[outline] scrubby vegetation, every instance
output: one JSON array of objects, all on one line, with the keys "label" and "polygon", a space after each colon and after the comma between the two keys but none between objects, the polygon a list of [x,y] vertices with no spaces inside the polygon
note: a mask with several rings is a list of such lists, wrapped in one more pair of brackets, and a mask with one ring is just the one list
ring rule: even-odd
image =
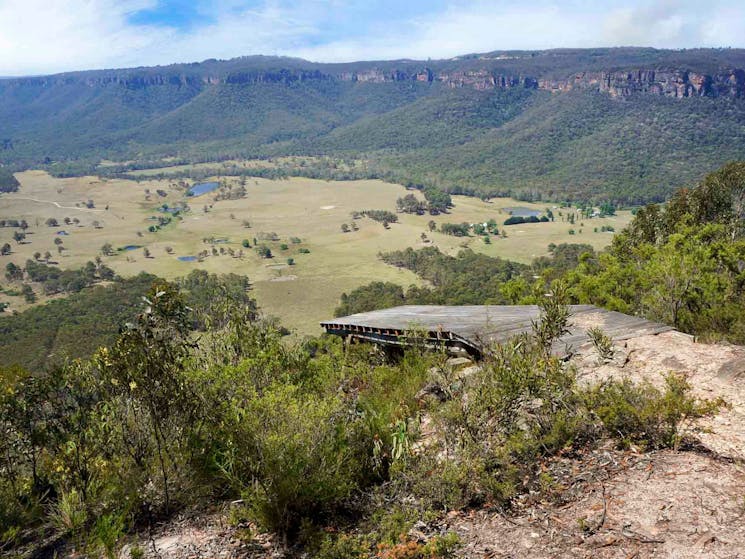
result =
[{"label": "scrubby vegetation", "polygon": [[[459,542],[452,533],[432,537],[425,543],[407,536],[416,520],[487,502],[507,510],[516,496],[545,486],[540,465],[558,452],[618,437],[618,444],[652,448],[677,446],[685,435],[685,421],[713,413],[721,403],[695,400],[684,382],[670,376],[665,392],[621,382],[586,388],[577,385],[572,368],[549,354],[553,341],[564,332],[568,314],[560,290],[542,301],[543,315],[533,331],[496,348],[480,370],[464,378],[438,353],[423,353],[415,347],[395,363],[387,363],[363,346],[344,349],[337,339],[314,339],[298,345],[283,344],[279,330],[228,298],[212,312],[216,321],[197,321],[176,287],[156,280],[139,312],[109,347],[99,349],[90,359],[76,360],[33,376],[20,367],[0,368],[0,422],[3,463],[0,467],[0,518],[3,546],[19,546],[52,532],[86,554],[113,551],[126,540],[126,532],[189,506],[217,499],[243,499],[236,517],[251,519],[258,527],[278,533],[286,545],[318,557],[450,557]],[[419,427],[422,414],[431,415],[437,433],[422,440]],[[439,385],[443,398],[422,398],[418,392],[426,383]],[[202,336],[194,337],[194,324],[207,324]]]},{"label": "scrubby vegetation", "polygon": [[681,330],[709,338],[723,337],[739,343],[745,342],[745,317],[741,311],[745,303],[742,264],[745,258],[745,163],[732,163],[706,177],[696,188],[679,190],[665,207],[653,205],[640,209],[629,227],[615,237],[611,247],[598,255],[587,253],[581,257],[578,266],[567,273],[571,298],[577,303],[593,303],[613,310],[640,315],[672,325]]}]

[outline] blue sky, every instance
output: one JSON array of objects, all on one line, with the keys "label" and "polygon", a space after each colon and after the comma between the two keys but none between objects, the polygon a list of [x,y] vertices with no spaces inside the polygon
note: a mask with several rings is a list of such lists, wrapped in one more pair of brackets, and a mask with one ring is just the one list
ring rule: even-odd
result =
[{"label": "blue sky", "polygon": [[745,47],[745,0],[553,0],[292,0],[0,0],[0,75],[26,75],[83,69],[165,64],[255,54],[298,56],[319,61],[340,61],[401,58],[444,58],[466,53],[496,50],[635,45],[665,48],[716,47]]}]

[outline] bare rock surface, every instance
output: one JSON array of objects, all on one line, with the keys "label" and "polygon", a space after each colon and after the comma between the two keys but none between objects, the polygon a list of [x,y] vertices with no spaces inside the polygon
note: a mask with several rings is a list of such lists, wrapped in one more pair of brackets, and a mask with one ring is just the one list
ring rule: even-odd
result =
[{"label": "bare rock surface", "polygon": [[702,398],[723,398],[728,405],[713,418],[699,424],[705,430],[697,436],[705,446],[720,455],[736,459],[745,459],[745,347],[728,344],[711,344],[697,343],[692,336],[675,331],[655,335],[643,336],[616,343],[614,358],[609,362],[600,364],[598,356],[593,347],[584,347],[573,360],[578,370],[580,381],[591,382],[609,378],[619,378],[628,377],[636,381],[646,380],[658,386],[663,386],[665,374],[672,372],[684,375],[691,386],[695,395]]},{"label": "bare rock surface", "polygon": [[574,481],[575,497],[565,504],[536,504],[524,507],[517,515],[508,518],[497,513],[483,510],[453,518],[449,527],[459,534],[464,543],[459,555],[465,558],[542,558],[567,557],[605,559],[666,557],[683,559],[697,557],[737,558],[745,555],[745,529],[743,499],[745,488],[745,471],[733,463],[695,452],[661,451],[644,455],[616,454],[605,467],[593,471],[593,464],[578,462],[574,466],[584,465]]},{"label": "bare rock surface", "polygon": [[159,525],[150,533],[140,532],[133,541],[123,547],[119,555],[120,559],[131,559],[133,546],[139,547],[144,553],[143,557],[147,559],[190,559],[203,558],[226,559],[264,559],[284,557],[270,535],[258,533],[252,525],[230,523],[226,509],[209,512],[188,512]]}]

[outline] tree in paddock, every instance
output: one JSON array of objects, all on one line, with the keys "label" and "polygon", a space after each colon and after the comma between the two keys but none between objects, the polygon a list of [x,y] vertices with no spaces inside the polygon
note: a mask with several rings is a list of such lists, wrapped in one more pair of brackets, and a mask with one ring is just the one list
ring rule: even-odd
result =
[{"label": "tree in paddock", "polygon": [[170,255],[173,253],[174,249],[170,246],[166,246],[165,248],[165,252]]},{"label": "tree in paddock", "polygon": [[8,281],[18,281],[23,279],[24,274],[23,269],[12,262],[9,262],[6,266],[6,271],[5,276]]},{"label": "tree in paddock", "polygon": [[92,225],[95,229],[99,229],[102,228],[100,223],[98,220],[94,220],[93,222],[92,220]]},{"label": "tree in paddock", "polygon": [[20,221],[19,226],[24,232],[29,228],[29,225],[25,219]]},{"label": "tree in paddock", "polygon": [[151,253],[149,249],[145,247],[144,249],[143,247],[143,256],[146,258],[151,258]]},{"label": "tree in paddock", "polygon": [[343,223],[341,226],[341,229],[342,233],[347,233],[351,230],[350,229],[347,223]]},{"label": "tree in paddock", "polygon": [[59,223],[58,222],[55,218],[48,218],[45,222],[45,224],[49,227],[58,227]]},{"label": "tree in paddock", "polygon": [[71,218],[67,217],[66,216],[63,220],[63,221],[66,225],[70,225],[72,222]]},{"label": "tree in paddock", "polygon": [[26,238],[26,234],[22,232],[18,231],[15,231],[13,235],[13,239],[15,240],[17,244],[21,244],[25,239]]},{"label": "tree in paddock", "polygon": [[57,246],[57,251],[59,255],[61,255],[65,249],[65,247],[61,244]]},{"label": "tree in paddock", "polygon": [[430,220],[428,223],[428,228],[430,232],[432,232],[436,230],[437,228],[436,222],[434,220]]},{"label": "tree in paddock", "polygon": [[95,205],[93,200],[92,199],[88,199],[85,204],[85,206],[89,209],[91,209],[95,208]]},{"label": "tree in paddock", "polygon": [[35,261],[40,261],[42,256],[41,252],[36,251],[33,255]]},{"label": "tree in paddock", "polygon": [[11,245],[8,243],[4,243],[0,249],[0,255],[5,256],[5,255],[9,255],[11,252]]},{"label": "tree in paddock", "polygon": [[59,237],[56,237],[53,242],[54,242],[55,245],[59,246],[63,244],[63,240]]},{"label": "tree in paddock", "polygon": [[357,223],[356,222],[352,222],[351,225],[351,229],[354,231],[358,231],[359,229],[359,227]]},{"label": "tree in paddock", "polygon": [[31,286],[27,284],[24,284],[21,290],[21,294],[22,294],[26,302],[30,304],[37,302],[37,297]]},{"label": "tree in paddock", "polygon": [[295,262],[294,263],[294,258],[290,257],[288,258],[287,259],[287,263],[289,266],[293,266]]},{"label": "tree in paddock", "polygon": [[51,261],[52,255],[50,251],[46,251],[44,254],[44,260],[47,262]]},{"label": "tree in paddock", "polygon": [[105,256],[110,256],[114,254],[114,250],[112,245],[108,242],[101,246],[101,253]]},{"label": "tree in paddock", "polygon": [[75,226],[79,226],[80,222],[79,218],[76,217],[72,219],[72,221]]}]

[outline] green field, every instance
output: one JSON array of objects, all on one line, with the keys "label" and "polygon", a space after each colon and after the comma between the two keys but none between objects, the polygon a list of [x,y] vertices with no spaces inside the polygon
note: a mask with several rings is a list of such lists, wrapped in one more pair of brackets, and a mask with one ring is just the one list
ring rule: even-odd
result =
[{"label": "green field", "polygon": [[[506,228],[508,238],[492,237],[492,244],[485,244],[480,237],[459,238],[428,231],[428,222],[484,222],[493,217],[500,225],[509,215],[504,208],[517,206],[543,210],[548,206],[500,198],[485,202],[476,198],[454,196],[454,207],[449,214],[439,216],[399,214],[399,221],[386,230],[381,224],[366,218],[355,220],[360,230],[342,234],[341,225],[352,223],[351,212],[368,209],[396,210],[396,199],[408,193],[402,186],[374,180],[340,182],[295,178],[285,180],[247,179],[245,199],[214,201],[212,193],[189,199],[175,181],[151,181],[104,180],[94,177],[56,179],[39,170],[16,174],[22,186],[17,193],[0,195],[0,219],[25,219],[29,224],[26,241],[19,245],[13,239],[14,228],[0,228],[0,244],[11,243],[14,253],[0,258],[3,270],[9,261],[22,266],[36,252],[51,252],[59,267],[76,268],[99,255],[103,243],[110,243],[116,248],[137,244],[151,251],[148,259],[140,248],[103,257],[104,262],[124,277],[146,271],[168,278],[183,276],[198,267],[212,272],[245,274],[251,278],[256,299],[267,314],[278,316],[284,325],[301,333],[318,333],[318,321],[330,317],[341,293],[375,280],[395,282],[405,286],[422,281],[412,273],[385,265],[376,256],[380,252],[434,244],[451,255],[462,247],[527,263],[545,253],[548,243],[581,242],[600,248],[610,243],[611,233],[594,233],[593,228],[611,224],[618,231],[632,218],[629,211],[613,217],[592,219],[573,225],[558,220],[552,223],[514,225]],[[243,239],[253,240],[274,232],[278,241],[259,241],[270,247],[275,258],[263,259],[252,249],[245,249],[243,258],[219,255],[192,262],[178,261],[177,256],[190,256],[214,248],[231,248],[238,253]],[[186,199],[191,210],[156,233],[147,232],[163,203],[174,205]],[[23,309],[22,297],[0,294],[0,300],[11,303],[10,311]],[[53,239],[62,237],[65,250],[59,255]],[[48,217],[59,220],[58,228],[44,225]],[[204,243],[205,238],[227,239],[219,244]],[[79,219],[78,225],[63,223],[66,217]],[[291,236],[301,238],[301,244],[290,243]],[[95,208],[85,208],[86,200],[93,200]],[[294,258],[295,265],[287,266],[287,258]],[[158,189],[165,191],[165,198],[155,193]],[[421,239],[422,232],[428,236],[427,244]],[[250,221],[251,228],[244,227],[243,220]],[[237,185],[238,178],[226,179]],[[572,226],[578,234],[568,234]],[[308,248],[309,255],[298,252]]]}]

